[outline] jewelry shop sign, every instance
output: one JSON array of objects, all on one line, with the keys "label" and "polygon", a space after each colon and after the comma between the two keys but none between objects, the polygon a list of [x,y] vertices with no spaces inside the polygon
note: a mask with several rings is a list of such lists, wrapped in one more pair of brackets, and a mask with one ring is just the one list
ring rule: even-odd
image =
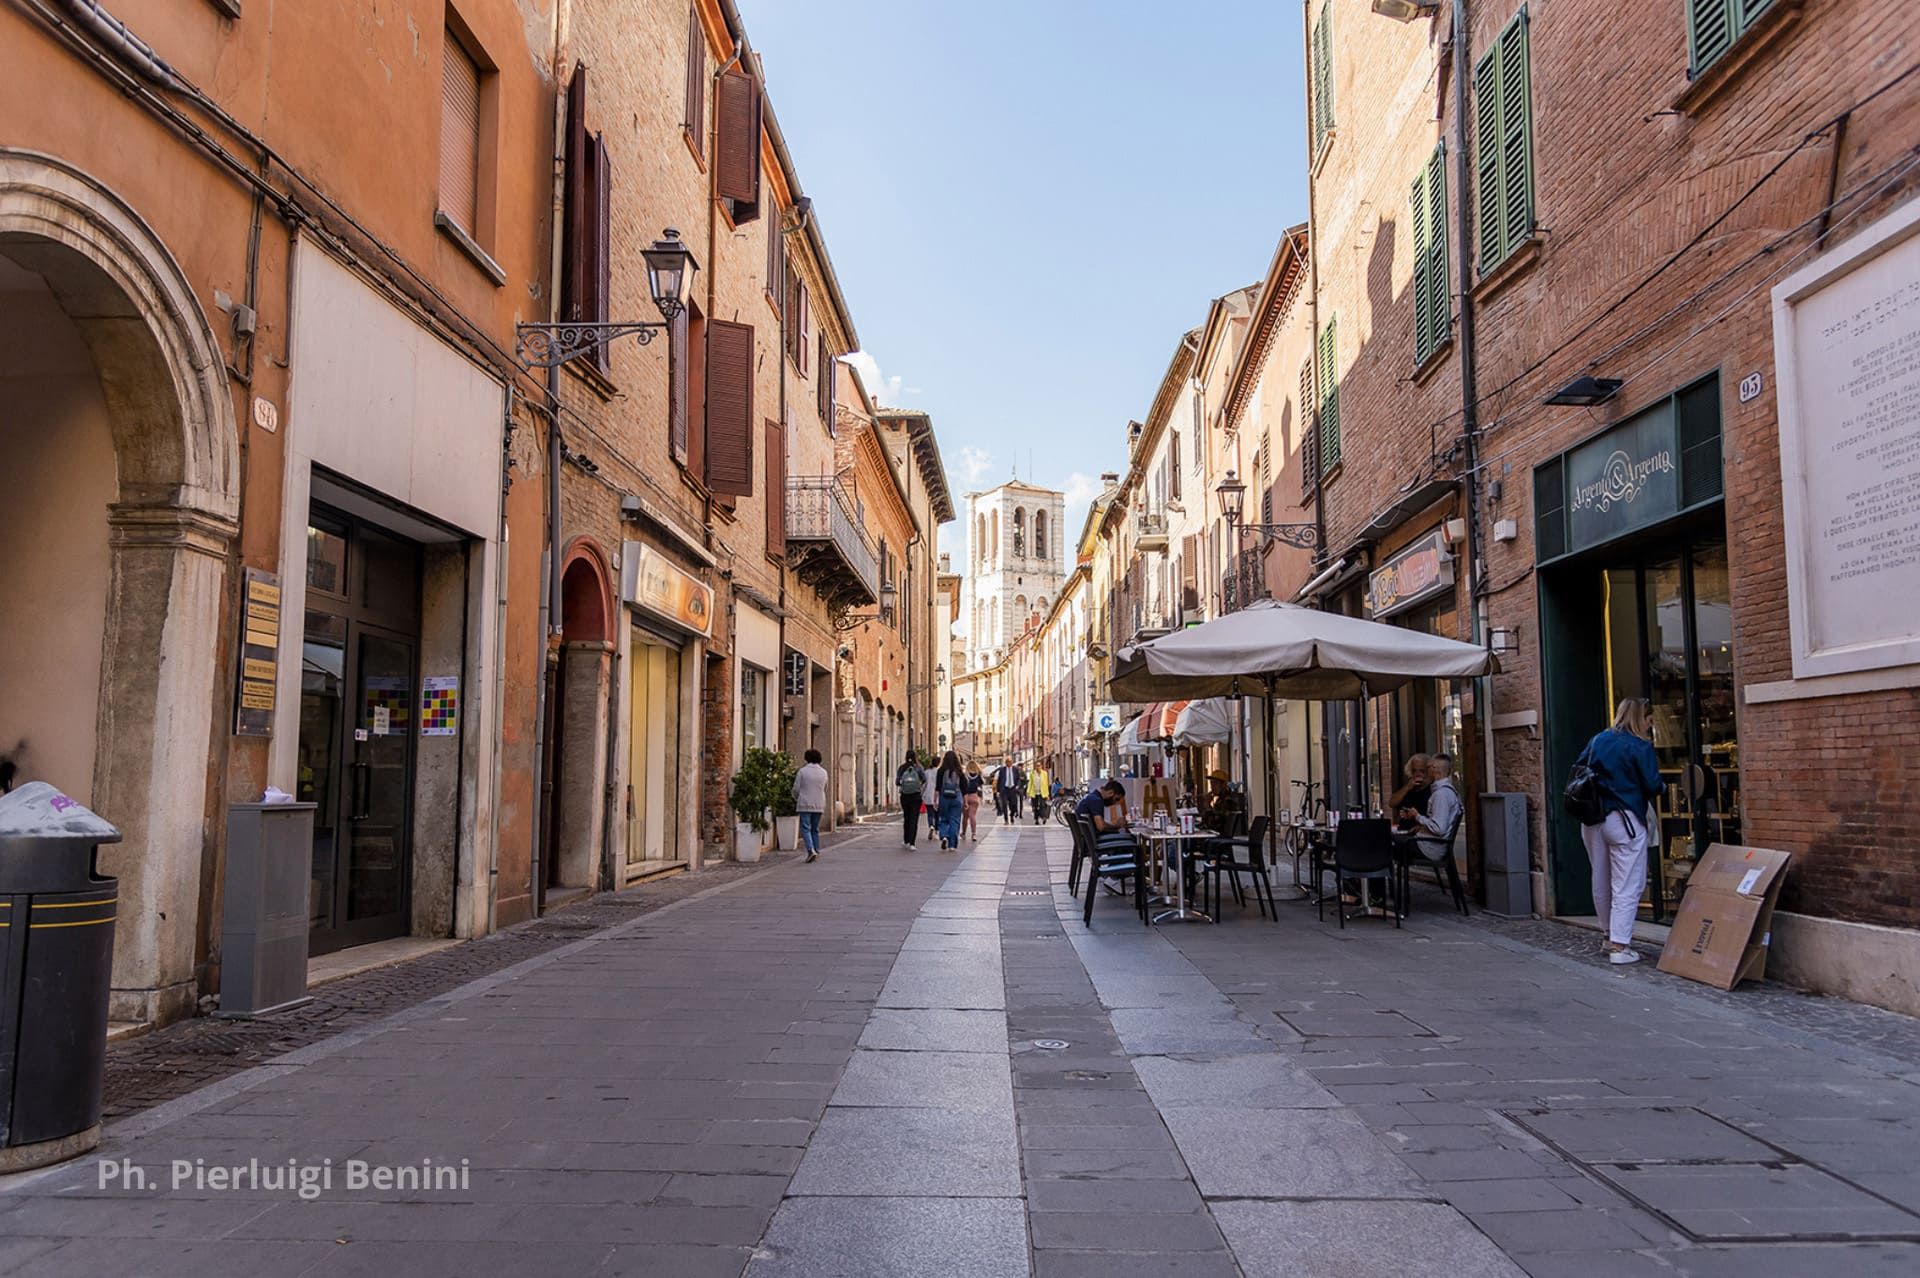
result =
[{"label": "jewelry shop sign", "polygon": [[1389,616],[1451,591],[1455,583],[1454,561],[1442,531],[1437,530],[1398,553],[1370,575],[1368,586],[1368,612],[1374,619]]},{"label": "jewelry shop sign", "polygon": [[1566,458],[1568,550],[1584,548],[1645,527],[1677,513],[1680,507],[1679,459],[1674,408],[1670,400],[1573,450]]}]

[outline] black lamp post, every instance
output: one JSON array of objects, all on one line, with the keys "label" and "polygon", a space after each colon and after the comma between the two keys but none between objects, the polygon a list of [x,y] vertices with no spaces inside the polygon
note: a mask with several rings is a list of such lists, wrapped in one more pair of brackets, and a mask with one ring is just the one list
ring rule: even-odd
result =
[{"label": "black lamp post", "polygon": [[1249,532],[1299,548],[1320,551],[1321,545],[1319,529],[1315,523],[1242,523],[1247,485],[1237,478],[1236,471],[1229,469],[1215,489],[1225,519],[1229,526],[1230,544],[1237,550],[1239,533]]},{"label": "black lamp post", "polygon": [[662,317],[662,321],[525,323],[516,325],[516,355],[527,368],[550,368],[560,366],[621,336],[634,335],[642,345],[649,344],[657,332],[664,330],[684,311],[698,263],[674,228],[665,228],[660,239],[641,252],[646,265],[650,295]]}]

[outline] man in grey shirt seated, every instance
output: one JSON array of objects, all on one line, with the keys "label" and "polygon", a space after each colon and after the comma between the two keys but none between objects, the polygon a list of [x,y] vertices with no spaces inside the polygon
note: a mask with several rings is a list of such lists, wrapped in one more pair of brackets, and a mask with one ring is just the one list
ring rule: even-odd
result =
[{"label": "man in grey shirt seated", "polygon": [[1420,853],[1432,862],[1438,864],[1450,855],[1452,841],[1462,809],[1462,803],[1453,778],[1453,762],[1449,754],[1432,755],[1430,791],[1425,811],[1404,807],[1398,815],[1412,822],[1408,835]]}]

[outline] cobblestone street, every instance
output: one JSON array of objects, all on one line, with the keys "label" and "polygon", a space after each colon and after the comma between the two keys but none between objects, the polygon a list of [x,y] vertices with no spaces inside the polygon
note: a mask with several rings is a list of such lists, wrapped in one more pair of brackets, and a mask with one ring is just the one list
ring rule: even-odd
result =
[{"label": "cobblestone street", "polygon": [[[1400,931],[1375,920],[1317,923],[1309,906],[1283,903],[1277,924],[1229,905],[1224,925],[1142,929],[1123,900],[1099,899],[1090,931],[1065,893],[1065,831],[991,826],[965,857],[900,849],[890,826],[846,834],[820,861],[680,882],[670,903],[641,891],[495,938],[507,966],[474,945],[323,988],[321,1001],[284,1026],[192,1024],[117,1047],[113,1075],[123,1111],[162,1099],[145,1074],[199,1054],[202,1035],[239,1035],[228,1065],[175,1076],[209,1085],[114,1122],[97,1156],[11,1181],[0,1198],[0,1270],[38,1275],[296,1273],[897,1274],[1716,1275],[1920,1273],[1919,1039],[1905,1018],[1766,986],[1721,997],[1640,967],[1608,968],[1588,933],[1446,917],[1436,897]],[[320,1164],[335,1174],[310,1200],[263,1181],[218,1187],[198,1166]],[[464,1187],[349,1188],[347,1165],[466,1167]],[[282,1042],[292,1050],[233,1073]]]}]

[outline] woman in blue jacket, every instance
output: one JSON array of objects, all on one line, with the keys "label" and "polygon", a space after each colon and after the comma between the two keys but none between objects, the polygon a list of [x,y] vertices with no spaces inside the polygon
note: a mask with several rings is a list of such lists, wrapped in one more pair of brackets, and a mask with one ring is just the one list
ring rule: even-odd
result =
[{"label": "woman in blue jacket", "polygon": [[1631,947],[1635,917],[1647,882],[1650,810],[1663,785],[1651,738],[1650,703],[1643,698],[1620,701],[1612,725],[1590,740],[1583,755],[1599,781],[1605,817],[1600,824],[1582,826],[1582,837],[1590,859],[1595,911],[1607,928],[1607,957],[1615,965],[1639,962],[1640,955]]}]

